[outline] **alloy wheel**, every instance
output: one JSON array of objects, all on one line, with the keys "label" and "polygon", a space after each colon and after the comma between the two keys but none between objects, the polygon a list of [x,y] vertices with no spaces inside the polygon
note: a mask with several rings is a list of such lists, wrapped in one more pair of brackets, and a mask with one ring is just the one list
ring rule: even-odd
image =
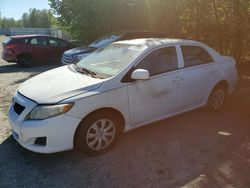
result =
[{"label": "alloy wheel", "polygon": [[87,131],[86,138],[86,144],[92,149],[97,151],[100,150],[107,148],[114,139],[116,135],[116,128],[114,124],[111,120],[105,119],[100,119],[91,125]]},{"label": "alloy wheel", "polygon": [[222,108],[220,107],[224,104],[225,98],[225,93],[223,89],[221,88],[219,88],[215,90],[212,95],[211,99],[211,103],[212,107],[216,110]]}]

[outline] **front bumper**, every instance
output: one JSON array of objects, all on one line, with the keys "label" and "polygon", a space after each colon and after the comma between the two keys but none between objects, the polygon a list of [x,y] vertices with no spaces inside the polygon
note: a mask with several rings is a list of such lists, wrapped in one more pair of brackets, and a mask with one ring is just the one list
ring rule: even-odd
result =
[{"label": "front bumper", "polygon": [[[14,110],[13,103],[10,107],[9,112],[9,122],[12,128],[13,132],[13,137],[20,145],[29,150],[40,153],[51,153],[63,151],[73,149],[74,135],[77,127],[81,120],[74,117],[69,116],[65,114],[43,120],[24,120],[28,113],[38,104],[30,100],[17,93],[14,98],[14,102],[17,102],[25,106],[25,110],[19,115]],[[46,145],[40,145],[35,143],[36,139],[42,137],[46,137]]]},{"label": "front bumper", "polygon": [[63,56],[61,60],[61,62],[63,65],[67,65],[75,63],[75,62],[72,56],[63,54]]}]

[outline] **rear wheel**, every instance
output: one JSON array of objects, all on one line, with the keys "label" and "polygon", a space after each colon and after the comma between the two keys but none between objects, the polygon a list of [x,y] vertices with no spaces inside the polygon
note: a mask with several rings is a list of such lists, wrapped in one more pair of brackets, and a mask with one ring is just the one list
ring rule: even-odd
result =
[{"label": "rear wheel", "polygon": [[219,111],[223,106],[225,102],[226,98],[226,93],[227,95],[226,88],[222,86],[218,86],[214,88],[214,89],[210,95],[208,102],[208,109],[209,107],[210,111],[215,112]]},{"label": "rear wheel", "polygon": [[17,63],[19,66],[27,68],[27,67],[31,67],[33,63],[33,61],[31,57],[32,56],[26,55],[20,55],[19,57],[18,55],[17,62]]},{"label": "rear wheel", "polygon": [[111,116],[108,113],[102,112],[103,113],[93,114],[86,118],[80,125],[79,129],[77,130],[76,137],[76,144],[77,148],[81,150],[85,153],[91,155],[98,155],[103,153],[111,149],[118,139],[118,138],[120,134],[120,129],[118,125],[119,121],[115,118]]}]

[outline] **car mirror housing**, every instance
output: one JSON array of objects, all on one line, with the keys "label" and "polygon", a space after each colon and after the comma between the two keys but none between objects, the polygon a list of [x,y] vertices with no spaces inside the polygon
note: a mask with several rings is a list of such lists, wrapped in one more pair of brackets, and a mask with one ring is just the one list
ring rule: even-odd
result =
[{"label": "car mirror housing", "polygon": [[148,80],[150,76],[149,75],[149,71],[144,69],[137,69],[133,71],[131,75],[131,78],[134,80]]}]

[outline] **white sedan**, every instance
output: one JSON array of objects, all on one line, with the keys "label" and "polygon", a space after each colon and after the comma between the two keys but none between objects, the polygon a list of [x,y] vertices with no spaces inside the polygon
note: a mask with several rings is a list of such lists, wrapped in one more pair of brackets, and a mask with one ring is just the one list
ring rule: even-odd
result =
[{"label": "white sedan", "polygon": [[9,119],[13,132],[14,138],[24,147],[32,151],[42,153],[50,153],[73,149],[75,147],[91,155],[97,155],[109,150],[117,140],[120,134],[143,125],[201,107],[206,106],[212,111],[217,111],[223,106],[226,96],[234,90],[237,80],[237,73],[234,59],[222,56],[214,50],[199,42],[188,40],[166,39],[138,39],[126,41],[116,42],[103,49],[99,49],[75,65],[65,66],[48,71],[32,78],[21,85],[14,96],[9,111]]}]

